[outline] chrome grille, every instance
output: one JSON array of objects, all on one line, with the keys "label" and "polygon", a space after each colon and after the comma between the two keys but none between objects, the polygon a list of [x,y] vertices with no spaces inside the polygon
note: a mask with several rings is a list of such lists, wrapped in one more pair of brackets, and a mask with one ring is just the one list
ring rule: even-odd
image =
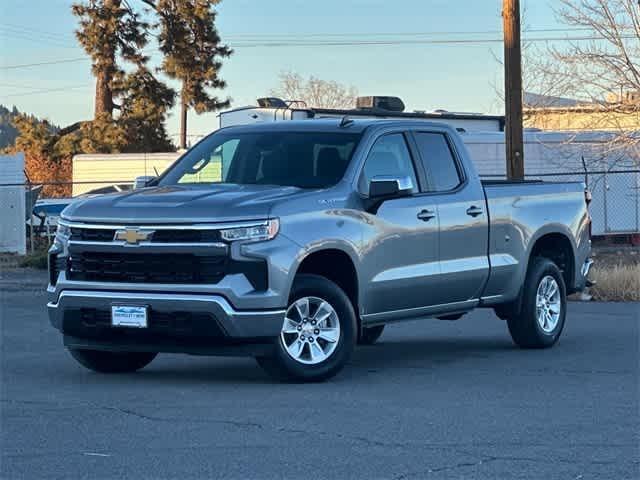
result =
[{"label": "chrome grille", "polygon": [[[147,243],[213,243],[221,241],[219,231],[214,229],[159,229],[154,231]],[[72,227],[70,240],[76,242],[113,242],[117,231],[122,230],[119,228],[88,228]]]}]

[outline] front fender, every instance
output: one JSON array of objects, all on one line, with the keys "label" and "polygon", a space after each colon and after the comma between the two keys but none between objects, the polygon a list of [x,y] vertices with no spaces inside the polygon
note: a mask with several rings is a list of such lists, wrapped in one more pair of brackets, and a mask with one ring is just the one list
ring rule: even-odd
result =
[{"label": "front fender", "polygon": [[[294,278],[302,262],[311,255],[320,251],[337,250],[348,255],[354,266],[357,275],[360,269],[362,254],[362,240],[363,230],[361,222],[367,218],[361,212],[349,209],[333,209],[316,212],[290,216],[281,221],[281,234],[299,247],[294,257],[290,259],[289,273],[287,279],[287,292],[290,292]],[[361,282],[358,282],[358,288],[361,289]]]}]

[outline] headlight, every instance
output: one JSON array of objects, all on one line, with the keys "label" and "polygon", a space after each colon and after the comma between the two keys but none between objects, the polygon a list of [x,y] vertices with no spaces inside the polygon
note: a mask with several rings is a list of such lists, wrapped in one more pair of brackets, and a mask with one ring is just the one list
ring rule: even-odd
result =
[{"label": "headlight", "polygon": [[273,239],[277,235],[279,228],[279,219],[273,219],[265,222],[238,227],[220,230],[221,238],[227,241],[264,241]]},{"label": "headlight", "polygon": [[68,225],[61,221],[59,221],[57,225],[56,235],[55,233],[56,238],[63,242],[64,242],[68,241],[71,235],[71,229]]}]

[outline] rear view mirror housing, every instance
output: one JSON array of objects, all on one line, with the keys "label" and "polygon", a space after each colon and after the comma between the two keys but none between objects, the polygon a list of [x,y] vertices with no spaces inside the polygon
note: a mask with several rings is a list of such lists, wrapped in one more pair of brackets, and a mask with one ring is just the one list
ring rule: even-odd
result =
[{"label": "rear view mirror housing", "polygon": [[414,187],[413,183],[410,177],[406,176],[402,177],[399,176],[383,175],[372,177],[369,183],[368,196],[371,199],[378,199],[410,195]]},{"label": "rear view mirror housing", "polygon": [[136,177],[134,182],[133,189],[135,190],[137,189],[146,187],[149,183],[157,178],[158,177],[152,176],[138,176],[140,177]]}]

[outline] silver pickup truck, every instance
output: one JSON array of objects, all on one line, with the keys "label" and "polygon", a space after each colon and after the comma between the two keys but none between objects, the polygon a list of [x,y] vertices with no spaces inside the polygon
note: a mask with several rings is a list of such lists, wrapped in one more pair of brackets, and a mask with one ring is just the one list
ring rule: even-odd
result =
[{"label": "silver pickup truck", "polygon": [[584,289],[590,265],[590,220],[583,183],[481,182],[457,132],[447,126],[420,121],[346,120],[309,120],[223,128],[197,143],[160,177],[133,191],[78,200],[65,209],[50,254],[49,317],[75,360],[98,372],[132,372],[149,364],[160,351],[205,355],[249,355],[277,378],[316,381],[333,376],[346,364],[356,344],[371,344],[378,339],[387,323],[411,319],[456,319],[477,307],[491,308],[504,320],[515,343],[524,348],[546,348],[556,343],[564,327],[567,294]]}]

